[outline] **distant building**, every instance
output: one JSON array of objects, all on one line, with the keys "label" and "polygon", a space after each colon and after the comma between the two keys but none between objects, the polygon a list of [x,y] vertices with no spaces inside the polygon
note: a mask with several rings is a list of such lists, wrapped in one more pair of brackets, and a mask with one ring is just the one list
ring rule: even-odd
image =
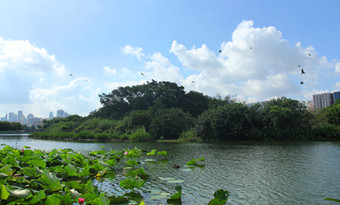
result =
[{"label": "distant building", "polygon": [[15,112],[10,112],[9,114],[8,121],[11,122],[16,122],[17,120],[17,115],[13,113]]},{"label": "distant building", "polygon": [[334,104],[333,95],[332,93],[321,93],[323,94],[319,94],[313,95],[314,110],[315,109],[324,108],[329,106],[333,104]]},{"label": "distant building", "polygon": [[65,118],[69,116],[69,114],[63,110],[61,109],[59,110],[57,110],[57,117],[60,118]]},{"label": "distant building", "polygon": [[25,120],[25,116],[24,116],[22,111],[20,109],[18,112],[18,117],[17,121],[21,123],[21,124],[25,124],[26,118]]},{"label": "distant building", "polygon": [[53,119],[53,112],[50,112],[49,115],[49,119]]},{"label": "distant building", "polygon": [[338,92],[333,92],[333,101],[334,103],[338,100],[340,99],[340,91],[336,91]]},{"label": "distant building", "polygon": [[307,104],[307,108],[309,111],[313,111],[314,109],[314,102],[312,101],[308,101]]}]

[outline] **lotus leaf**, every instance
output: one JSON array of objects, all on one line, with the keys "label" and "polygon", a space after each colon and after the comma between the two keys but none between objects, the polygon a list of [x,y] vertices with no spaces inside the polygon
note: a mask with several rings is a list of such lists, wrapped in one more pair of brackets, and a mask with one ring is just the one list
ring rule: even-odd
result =
[{"label": "lotus leaf", "polygon": [[93,200],[93,203],[97,205],[109,205],[110,203],[110,201],[107,197],[106,198],[104,193],[101,193],[98,197]]},{"label": "lotus leaf", "polygon": [[165,151],[160,151],[156,154],[158,155],[163,156],[168,156],[168,153]]},{"label": "lotus leaf", "polygon": [[66,169],[64,169],[67,175],[70,176],[76,176],[77,174],[77,169],[72,164],[68,164],[65,168]]},{"label": "lotus leaf", "polygon": [[36,195],[34,195],[32,199],[29,203],[31,204],[35,204],[46,198],[46,195],[44,190],[42,190]]},{"label": "lotus leaf", "polygon": [[27,189],[21,190],[17,189],[17,190],[10,191],[10,195],[16,198],[21,198],[19,199],[26,198],[31,192]]},{"label": "lotus leaf", "polygon": [[151,150],[148,154],[147,152],[147,155],[154,155],[155,154],[157,150],[155,149]]},{"label": "lotus leaf", "polygon": [[144,180],[139,177],[135,178],[133,178],[129,177],[125,179],[120,182],[120,186],[124,188],[130,189],[137,188],[141,187],[145,182]]},{"label": "lotus leaf", "polygon": [[5,185],[1,185],[1,200],[7,200],[7,199],[10,195],[10,193],[7,189]]},{"label": "lotus leaf", "polygon": [[175,189],[177,192],[170,197],[167,201],[169,203],[181,203],[182,187],[180,186],[176,186]]}]

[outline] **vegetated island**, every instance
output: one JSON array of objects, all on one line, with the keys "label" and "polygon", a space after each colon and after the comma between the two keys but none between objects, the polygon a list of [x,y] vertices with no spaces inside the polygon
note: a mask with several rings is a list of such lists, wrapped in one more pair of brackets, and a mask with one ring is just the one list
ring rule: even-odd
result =
[{"label": "vegetated island", "polygon": [[249,105],[227,96],[223,100],[220,96],[210,97],[195,91],[185,92],[184,87],[172,82],[163,81],[159,82],[153,80],[145,84],[132,86],[120,87],[107,94],[103,93],[99,95],[102,106],[85,117],[74,115],[64,118],[58,118],[44,121],[44,125],[31,134],[32,138],[63,140],[86,141],[135,141],[142,142],[164,140],[172,140],[186,142],[193,142],[217,140],[340,140],[340,104],[339,100],[332,106],[314,111],[309,111],[306,105],[296,100],[283,97],[260,103]]}]

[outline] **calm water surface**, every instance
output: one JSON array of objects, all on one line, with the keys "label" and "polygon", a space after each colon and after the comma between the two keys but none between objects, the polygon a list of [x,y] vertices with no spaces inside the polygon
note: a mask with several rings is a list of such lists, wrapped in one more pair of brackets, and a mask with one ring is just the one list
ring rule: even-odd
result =
[{"label": "calm water surface", "polygon": [[[98,150],[103,146],[105,150],[111,150],[125,148],[138,148],[149,151],[153,149],[168,151],[168,161],[144,164],[146,170],[151,176],[142,189],[141,192],[147,204],[167,204],[165,199],[156,200],[151,197],[150,190],[159,189],[163,192],[173,193],[175,184],[170,184],[158,177],[170,177],[186,181],[182,184],[183,190],[182,200],[183,204],[207,204],[216,190],[223,188],[230,191],[229,204],[271,204],[276,205],[285,204],[337,204],[323,199],[327,197],[340,198],[340,142],[239,142],[217,143],[187,143],[183,144],[175,143],[81,143],[31,139],[26,136],[11,136],[0,136],[0,144],[6,144],[20,149],[24,146],[29,146],[33,149],[41,149],[46,150],[68,148],[82,152]],[[99,188],[106,192],[116,194],[124,193],[117,183],[123,176],[117,176],[115,180],[107,179],[101,182],[96,182]],[[204,167],[196,167],[190,170],[184,166],[192,157],[199,158],[202,154],[205,158]],[[179,165],[181,169],[173,169],[174,164]]]}]

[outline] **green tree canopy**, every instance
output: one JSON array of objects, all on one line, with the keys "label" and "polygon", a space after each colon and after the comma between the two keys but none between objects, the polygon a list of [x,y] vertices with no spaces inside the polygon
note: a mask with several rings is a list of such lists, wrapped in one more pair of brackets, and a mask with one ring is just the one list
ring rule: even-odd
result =
[{"label": "green tree canopy", "polygon": [[112,91],[108,94],[103,93],[99,95],[102,106],[101,108],[91,113],[90,116],[113,119],[120,119],[127,115],[134,110],[146,110],[157,103],[161,103],[167,108],[180,108],[186,112],[190,112],[194,116],[196,116],[203,112],[208,106],[208,97],[200,93],[192,91],[186,94],[183,86],[179,86],[175,83],[166,81],[158,82],[153,80],[152,82],[148,82],[145,84],[132,86],[120,87]]}]

